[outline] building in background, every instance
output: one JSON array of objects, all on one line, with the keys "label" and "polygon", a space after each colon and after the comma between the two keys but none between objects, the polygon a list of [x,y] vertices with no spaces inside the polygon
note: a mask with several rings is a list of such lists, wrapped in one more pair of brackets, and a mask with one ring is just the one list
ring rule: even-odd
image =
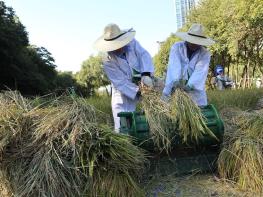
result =
[{"label": "building in background", "polygon": [[190,10],[192,8],[197,4],[197,0],[173,0],[174,7],[176,16],[176,27],[177,29],[182,28],[182,27],[186,22],[186,17]]}]

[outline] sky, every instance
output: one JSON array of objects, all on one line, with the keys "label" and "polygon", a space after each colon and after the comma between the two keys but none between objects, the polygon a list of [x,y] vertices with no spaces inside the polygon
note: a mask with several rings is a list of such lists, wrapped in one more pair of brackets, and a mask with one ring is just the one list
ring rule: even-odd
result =
[{"label": "sky", "polygon": [[173,0],[74,0],[4,0],[7,6],[12,7],[15,11],[20,20],[25,27],[29,35],[30,44],[45,47],[52,55],[55,59],[55,63],[57,66],[57,70],[64,71],[71,71],[76,72],[80,70],[82,62],[87,59],[91,54],[96,55],[97,51],[93,47],[93,43],[98,37],[102,35],[104,27],[110,23],[116,23],[122,29],[127,29],[133,27],[136,31],[136,38],[140,43],[152,56],[157,53],[158,49],[157,41],[164,41],[171,33],[176,31],[175,15],[173,3]]}]

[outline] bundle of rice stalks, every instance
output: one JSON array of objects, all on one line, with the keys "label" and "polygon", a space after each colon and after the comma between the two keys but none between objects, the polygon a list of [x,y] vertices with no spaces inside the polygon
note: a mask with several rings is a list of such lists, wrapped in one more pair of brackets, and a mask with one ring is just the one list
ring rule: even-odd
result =
[{"label": "bundle of rice stalks", "polygon": [[94,107],[90,105],[83,99],[68,97],[64,97],[51,102],[43,108],[39,107],[33,109],[23,115],[30,119],[32,123],[30,129],[22,132],[26,135],[19,135],[7,145],[7,148],[3,156],[3,161],[2,165],[7,171],[8,177],[17,196],[81,196],[85,194],[93,196],[99,195],[108,196],[137,196],[143,194],[138,185],[138,175],[143,168],[145,160],[145,155],[140,149],[133,145],[130,137],[113,133],[111,128],[105,125],[108,118],[102,113],[97,111]]},{"label": "bundle of rice stalks", "polygon": [[146,117],[149,124],[151,135],[154,142],[161,151],[164,149],[169,150],[171,144],[172,136],[169,128],[170,124],[169,123],[174,119],[170,119],[169,115],[170,113],[170,109],[169,104],[161,100],[161,93],[158,91],[148,89],[144,88],[143,90],[142,88],[142,109],[144,110],[145,114]]},{"label": "bundle of rice stalks", "polygon": [[212,132],[206,125],[204,117],[201,112],[201,110],[188,95],[188,94],[183,91],[179,89],[176,89],[173,95],[172,95],[170,107],[170,116],[176,120],[178,125],[178,130],[179,134],[182,138],[183,142],[186,142],[190,139],[192,141],[198,142],[199,139],[203,138],[203,136],[208,134],[209,135],[215,138],[217,137],[212,133]]},{"label": "bundle of rice stalks", "polygon": [[[143,192],[137,184],[139,176],[142,172],[145,160],[145,156],[139,148],[133,145],[131,140],[128,136],[115,134],[110,128],[106,126],[90,128],[96,131],[96,135],[91,138],[90,135],[83,134],[82,138],[89,138],[78,145],[81,147],[80,155],[79,157],[82,168],[90,177],[90,181],[87,185],[86,189],[91,192],[90,196],[143,196]],[[93,143],[89,143],[91,139]]]},{"label": "bundle of rice stalks", "polygon": [[23,98],[20,93],[16,92],[7,91],[0,94],[0,144],[0,148],[1,152],[4,150],[9,142],[18,135],[22,133],[23,130],[28,130],[30,126],[30,120],[23,114],[26,114],[32,108],[29,101]]},{"label": "bundle of rice stalks", "polygon": [[261,110],[257,111],[245,112],[242,113],[236,118],[237,124],[239,127],[240,132],[244,133],[245,134],[249,137],[251,137],[257,139],[263,139],[263,110]]},{"label": "bundle of rice stalks", "polygon": [[224,148],[221,152],[219,156],[218,163],[218,167],[219,173],[221,177],[235,181],[242,189],[254,191],[259,193],[263,193],[263,130],[262,132],[263,124],[263,112],[245,112],[236,117],[236,125],[238,129],[237,131],[229,133],[225,138]]},{"label": "bundle of rice stalks", "polygon": [[201,112],[201,110],[183,90],[177,89],[173,94],[170,99],[169,103],[164,102],[161,98],[161,93],[151,89],[142,88],[142,106],[149,124],[150,130],[154,141],[161,150],[164,149],[168,150],[170,148],[171,142],[176,135],[181,136],[183,143],[188,143],[186,142],[193,141],[197,142],[205,135],[209,135],[216,138],[216,137],[205,124],[205,120]]}]

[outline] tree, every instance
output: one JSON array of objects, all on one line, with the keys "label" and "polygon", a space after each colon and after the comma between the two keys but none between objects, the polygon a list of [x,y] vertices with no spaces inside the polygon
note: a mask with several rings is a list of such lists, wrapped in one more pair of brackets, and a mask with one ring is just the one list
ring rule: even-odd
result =
[{"label": "tree", "polygon": [[189,23],[198,22],[203,24],[207,29],[207,33],[217,41],[215,45],[209,48],[212,52],[212,61],[211,59],[212,66],[218,63],[224,65],[228,74],[235,76],[236,82],[240,82],[239,78],[241,77],[241,81],[240,86],[247,87],[251,87],[251,78],[255,77],[260,71],[262,75],[262,54],[263,32],[262,24],[263,20],[263,2],[259,0],[253,0],[249,1],[243,0],[224,0],[220,1],[214,0],[203,0],[198,8],[192,12],[189,17]]},{"label": "tree", "polygon": [[52,90],[55,86],[55,80],[57,76],[57,72],[55,69],[54,59],[47,49],[43,47],[30,46],[28,40],[28,35],[25,28],[19,20],[12,8],[6,7],[3,1],[0,1],[0,70],[0,88],[4,89],[7,87],[11,89],[15,89],[19,90],[24,94],[30,95],[39,94],[43,94]]},{"label": "tree", "polygon": [[[188,17],[188,22],[182,29],[187,30],[192,23],[200,23],[204,25],[206,29],[206,34],[211,37],[216,41],[216,44],[209,47],[211,54],[210,71],[209,76],[213,76],[214,65],[220,64],[224,66],[227,73],[229,75],[242,87],[252,87],[251,78],[258,76],[263,74],[263,1],[259,0],[220,0],[222,1],[214,0],[201,0],[200,5],[193,9]],[[177,39],[170,36],[161,47],[159,53],[154,58],[156,69],[156,74],[162,76],[165,70],[168,60],[170,44]]]},{"label": "tree", "polygon": [[21,51],[24,47],[28,45],[28,41],[27,32],[25,31],[25,27],[21,24],[19,20],[16,16],[12,8],[6,7],[3,1],[0,1],[0,64],[0,84],[2,89],[6,86],[11,88],[15,88],[17,83],[17,77],[21,76],[22,70],[17,64],[17,55],[21,53]]},{"label": "tree", "polygon": [[85,85],[89,93],[89,95],[93,95],[95,93],[95,89],[99,88],[99,87],[108,85],[110,83],[109,82],[102,68],[102,60],[101,56],[90,56],[89,58],[82,63],[81,70],[76,74],[77,82],[81,84]]},{"label": "tree", "polygon": [[4,2],[0,0],[0,89],[4,89],[7,88],[19,90],[23,94],[30,95],[43,94],[48,93],[58,88],[65,88],[74,85],[78,89],[83,90],[81,86],[77,84],[71,73],[57,73],[56,68],[55,61],[50,52],[46,48],[29,45],[28,36],[27,32],[12,8],[5,6]]},{"label": "tree", "polygon": [[169,57],[169,53],[171,46],[176,42],[180,40],[173,34],[171,34],[166,40],[165,42],[160,45],[160,49],[159,52],[155,55],[153,59],[155,67],[155,75],[161,77],[162,77],[165,75],[168,63]]}]

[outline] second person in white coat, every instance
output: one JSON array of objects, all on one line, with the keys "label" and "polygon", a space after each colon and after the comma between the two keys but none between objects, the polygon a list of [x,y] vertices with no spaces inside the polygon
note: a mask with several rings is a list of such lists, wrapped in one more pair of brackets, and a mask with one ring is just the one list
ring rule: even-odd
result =
[{"label": "second person in white coat", "polygon": [[193,24],[188,32],[177,32],[176,36],[180,37],[183,41],[175,43],[171,48],[170,52],[168,65],[165,86],[162,97],[164,100],[168,100],[173,90],[180,88],[186,91],[197,105],[202,106],[207,105],[207,98],[205,88],[205,81],[206,81],[209,68],[210,60],[210,54],[207,49],[202,46],[208,46],[214,44],[214,41],[204,35],[203,25],[198,24]]}]

